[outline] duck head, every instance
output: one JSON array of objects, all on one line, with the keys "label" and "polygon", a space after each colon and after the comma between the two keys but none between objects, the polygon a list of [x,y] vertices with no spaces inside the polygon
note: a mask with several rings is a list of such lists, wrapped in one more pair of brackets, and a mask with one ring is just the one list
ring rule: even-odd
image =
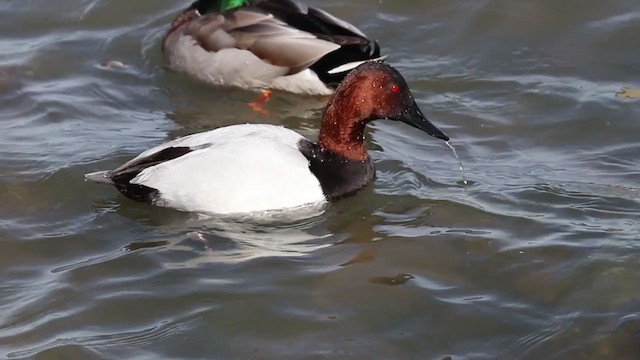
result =
[{"label": "duck head", "polygon": [[244,5],[248,2],[245,0],[196,0],[191,6],[191,8],[196,9],[202,14],[210,12],[220,12],[239,7]]},{"label": "duck head", "polygon": [[331,151],[351,159],[365,161],[368,157],[364,143],[364,127],[372,120],[383,119],[403,122],[432,136],[448,142],[449,137],[440,130],[427,119],[418,107],[410,90],[405,80],[399,72],[390,65],[380,62],[366,62],[350,72],[340,84],[326,107],[320,132],[319,142],[322,149]]}]

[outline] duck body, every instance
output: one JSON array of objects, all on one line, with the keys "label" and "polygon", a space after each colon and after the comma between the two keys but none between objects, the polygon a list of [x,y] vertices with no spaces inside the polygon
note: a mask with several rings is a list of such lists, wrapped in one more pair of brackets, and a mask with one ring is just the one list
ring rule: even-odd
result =
[{"label": "duck body", "polygon": [[[176,139],[148,150],[114,170],[87,174],[86,179],[96,182],[115,185],[123,194],[135,200],[159,206],[169,207],[184,211],[223,214],[247,213],[290,208],[313,204],[319,204],[341,197],[366,185],[373,177],[373,166],[370,159],[363,161],[352,161],[319,151],[317,146],[296,132],[280,126],[261,124],[244,124],[225,127]],[[348,180],[336,185],[335,178]]]},{"label": "duck body", "polygon": [[382,59],[378,43],[370,39],[356,27],[322,10],[289,0],[197,0],[174,20],[163,40],[163,49],[170,67],[177,71],[186,73],[199,80],[216,85],[227,85],[250,89],[277,89],[301,94],[318,95],[329,95],[348,72],[364,61],[375,59]]},{"label": "duck body", "polygon": [[364,130],[367,123],[376,119],[384,119],[402,121],[435,137],[445,140],[450,139],[426,119],[417,106],[402,76],[390,66],[380,62],[366,62],[351,72],[339,86],[324,111],[318,142],[314,143],[294,131],[280,126],[261,124],[233,125],[176,139],[147,150],[116,169],[86,174],[86,180],[113,185],[126,196],[134,200],[185,211],[222,214],[242,214],[295,208],[337,200],[354,194],[373,180],[375,173],[373,163],[364,145]]}]

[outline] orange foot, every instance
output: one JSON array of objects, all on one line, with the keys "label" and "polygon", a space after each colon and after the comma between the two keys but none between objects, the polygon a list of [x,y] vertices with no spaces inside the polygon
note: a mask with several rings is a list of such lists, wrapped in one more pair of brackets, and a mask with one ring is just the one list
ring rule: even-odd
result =
[{"label": "orange foot", "polygon": [[251,109],[263,115],[269,115],[269,111],[264,108],[263,105],[270,101],[270,97],[273,91],[269,90],[264,90],[258,97],[255,102],[249,102],[248,105]]}]

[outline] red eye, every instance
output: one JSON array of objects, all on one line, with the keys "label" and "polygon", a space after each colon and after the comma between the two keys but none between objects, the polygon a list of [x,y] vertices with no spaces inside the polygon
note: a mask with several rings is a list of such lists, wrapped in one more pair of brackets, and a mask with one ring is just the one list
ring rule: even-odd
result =
[{"label": "red eye", "polygon": [[394,84],[394,85],[391,86],[390,90],[392,93],[396,93],[400,91],[400,90],[399,86]]}]

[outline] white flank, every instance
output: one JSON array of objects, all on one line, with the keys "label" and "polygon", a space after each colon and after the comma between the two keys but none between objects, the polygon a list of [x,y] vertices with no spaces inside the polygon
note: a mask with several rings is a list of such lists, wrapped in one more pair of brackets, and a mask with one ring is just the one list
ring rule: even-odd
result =
[{"label": "white flank", "polygon": [[160,192],[160,199],[158,205],[170,207],[185,211],[203,212],[221,214],[232,214],[294,208],[310,204],[322,203],[326,201],[318,180],[310,171],[308,161],[299,151],[297,147],[299,141],[304,138],[295,132],[286,128],[272,125],[234,125],[177,139],[144,152],[139,157],[147,156],[168,147],[175,146],[197,147],[199,149],[180,157],[143,170],[131,183],[152,187]]}]

